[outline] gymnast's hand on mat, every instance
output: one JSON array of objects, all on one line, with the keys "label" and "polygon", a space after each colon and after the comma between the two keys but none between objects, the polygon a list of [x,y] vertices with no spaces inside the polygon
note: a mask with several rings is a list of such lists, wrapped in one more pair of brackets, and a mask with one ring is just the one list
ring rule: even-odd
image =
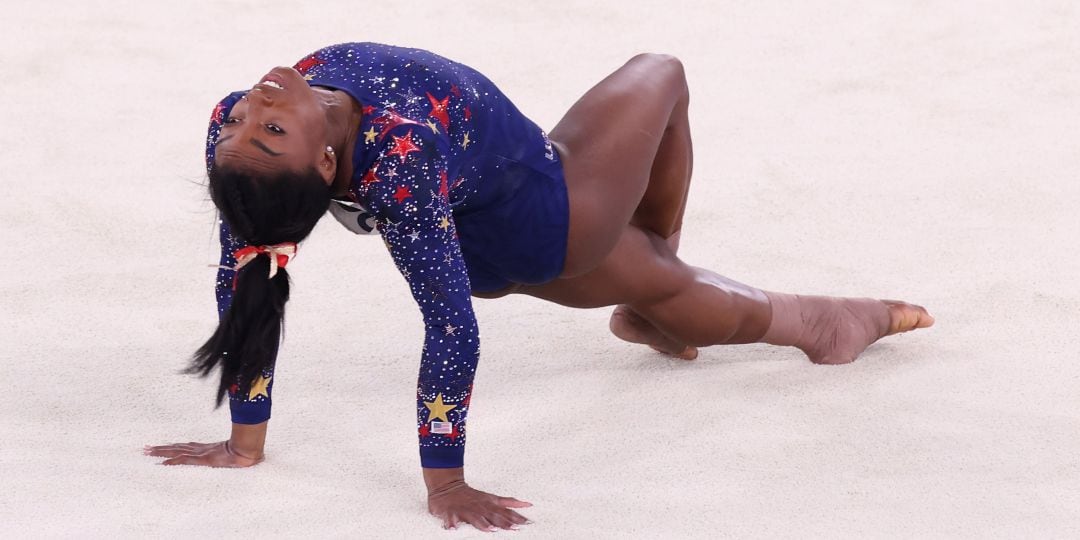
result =
[{"label": "gymnast's hand on mat", "polygon": [[517,529],[520,524],[532,523],[528,519],[509,508],[525,508],[533,504],[510,497],[501,497],[469,487],[460,476],[456,479],[437,483],[430,482],[429,472],[434,469],[425,469],[425,477],[429,485],[428,508],[431,514],[442,519],[444,529],[455,529],[459,523],[469,523],[479,530],[492,533],[496,528]]},{"label": "gymnast's hand on mat", "polygon": [[256,425],[233,424],[230,440],[212,443],[198,443],[194,442],[155,446],[144,446],[144,455],[169,458],[162,462],[163,465],[197,465],[215,467],[250,467],[264,460],[264,449],[268,421]]},{"label": "gymnast's hand on mat", "polygon": [[267,443],[267,422],[253,424],[233,423],[229,440],[218,443],[182,443],[143,447],[143,454],[167,459],[160,463],[164,465],[204,465],[204,467],[251,467],[262,460],[262,449]]},{"label": "gymnast's hand on mat", "polygon": [[259,463],[264,459],[262,452],[253,452],[236,449],[230,441],[222,441],[213,443],[198,443],[194,442],[144,447],[144,455],[169,458],[160,463],[164,465],[197,465],[213,467],[249,467]]}]

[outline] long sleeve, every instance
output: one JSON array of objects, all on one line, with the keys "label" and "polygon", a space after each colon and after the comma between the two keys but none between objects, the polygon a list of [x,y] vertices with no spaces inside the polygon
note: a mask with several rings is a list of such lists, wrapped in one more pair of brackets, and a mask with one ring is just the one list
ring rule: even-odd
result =
[{"label": "long sleeve", "polygon": [[407,281],[412,295],[421,311],[426,330],[418,378],[416,410],[421,465],[426,468],[450,468],[463,466],[467,414],[479,352],[479,333],[471,302],[469,280],[452,216],[446,166],[447,139],[434,133],[426,126],[403,124],[388,131],[378,158],[366,173],[359,191],[361,201],[366,202],[378,219],[377,225],[397,267]]},{"label": "long sleeve", "polygon": [[[273,360],[259,377],[247,384],[241,385],[239,380],[234,382],[229,389],[229,403],[232,422],[242,424],[257,424],[270,419],[271,401],[271,391],[273,383]],[[208,174],[213,168],[216,144],[224,121],[232,107],[242,96],[244,92],[234,92],[217,104],[212,113],[208,129],[206,144],[206,165]],[[219,218],[219,236],[221,251],[219,264],[224,267],[234,267],[236,263],[233,253],[248,245],[243,240],[233,235],[229,225],[224,218]],[[219,268],[215,288],[219,320],[225,316],[231,306],[234,288],[235,272],[227,268]],[[240,391],[243,386],[247,391]]]}]

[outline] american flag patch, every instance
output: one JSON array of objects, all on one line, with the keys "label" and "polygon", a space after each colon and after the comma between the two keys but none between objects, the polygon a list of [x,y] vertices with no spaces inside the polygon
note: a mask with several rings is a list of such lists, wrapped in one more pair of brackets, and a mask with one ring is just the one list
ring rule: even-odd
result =
[{"label": "american flag patch", "polygon": [[448,422],[432,421],[431,424],[431,432],[438,434],[448,434],[452,432],[452,423]]}]

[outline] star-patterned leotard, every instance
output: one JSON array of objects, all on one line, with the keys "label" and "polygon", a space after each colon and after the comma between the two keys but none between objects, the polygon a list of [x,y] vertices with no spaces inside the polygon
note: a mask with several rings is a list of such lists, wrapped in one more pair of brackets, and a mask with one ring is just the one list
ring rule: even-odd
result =
[{"label": "star-patterned leotard", "polygon": [[[479,352],[479,332],[471,304],[470,291],[491,292],[515,283],[538,284],[557,278],[565,261],[569,203],[559,155],[544,132],[525,116],[486,77],[471,68],[426,51],[371,43],[347,43],[323,48],[294,65],[310,84],[346,92],[362,106],[363,114],[353,159],[355,173],[346,200],[335,200],[330,207],[335,218],[356,234],[380,233],[422,313],[426,329],[417,388],[417,423],[422,467],[447,468],[463,466],[466,419]],[[232,422],[255,425],[270,418],[273,363],[249,385],[233,384],[229,393]],[[206,152],[208,171],[213,167],[216,140],[231,108],[246,92],[233,92],[215,107],[210,121]],[[228,222],[220,222],[221,266],[235,266],[233,253],[247,244],[231,234]],[[231,304],[234,272],[222,267],[217,280],[218,312],[223,316]]]}]

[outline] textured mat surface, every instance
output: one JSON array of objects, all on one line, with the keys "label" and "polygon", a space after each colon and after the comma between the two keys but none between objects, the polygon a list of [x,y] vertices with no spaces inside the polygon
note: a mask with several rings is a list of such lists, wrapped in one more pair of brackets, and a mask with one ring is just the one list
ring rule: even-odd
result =
[{"label": "textured mat surface", "polygon": [[0,171],[0,235],[4,245],[0,287],[0,537],[221,537],[463,538],[484,536],[469,528],[445,533],[426,512],[411,414],[422,331],[418,312],[378,239],[354,237],[329,218],[320,225],[295,263],[288,336],[280,361],[266,463],[245,471],[163,467],[140,453],[143,444],[219,440],[229,433],[226,410],[211,411],[212,383],[175,374],[213,327],[213,212],[200,185],[206,120],[217,98],[328,43],[368,40],[427,48],[483,70],[539,125],[549,129],[581,93],[639,51],[679,55],[688,71],[696,162],[681,254],[692,263],[770,290],[907,299],[927,306],[939,321],[932,330],[885,339],[847,367],[812,366],[794,350],[756,345],[706,349],[694,363],[671,360],[609,336],[606,310],[570,310],[523,297],[476,302],[484,343],[470,422],[467,475],[476,487],[534,502],[521,538],[880,537],[1075,537],[1080,535],[1080,339],[1079,204],[1080,8],[1074,2],[645,2],[443,3],[293,2],[17,2],[6,7],[0,41]]}]

